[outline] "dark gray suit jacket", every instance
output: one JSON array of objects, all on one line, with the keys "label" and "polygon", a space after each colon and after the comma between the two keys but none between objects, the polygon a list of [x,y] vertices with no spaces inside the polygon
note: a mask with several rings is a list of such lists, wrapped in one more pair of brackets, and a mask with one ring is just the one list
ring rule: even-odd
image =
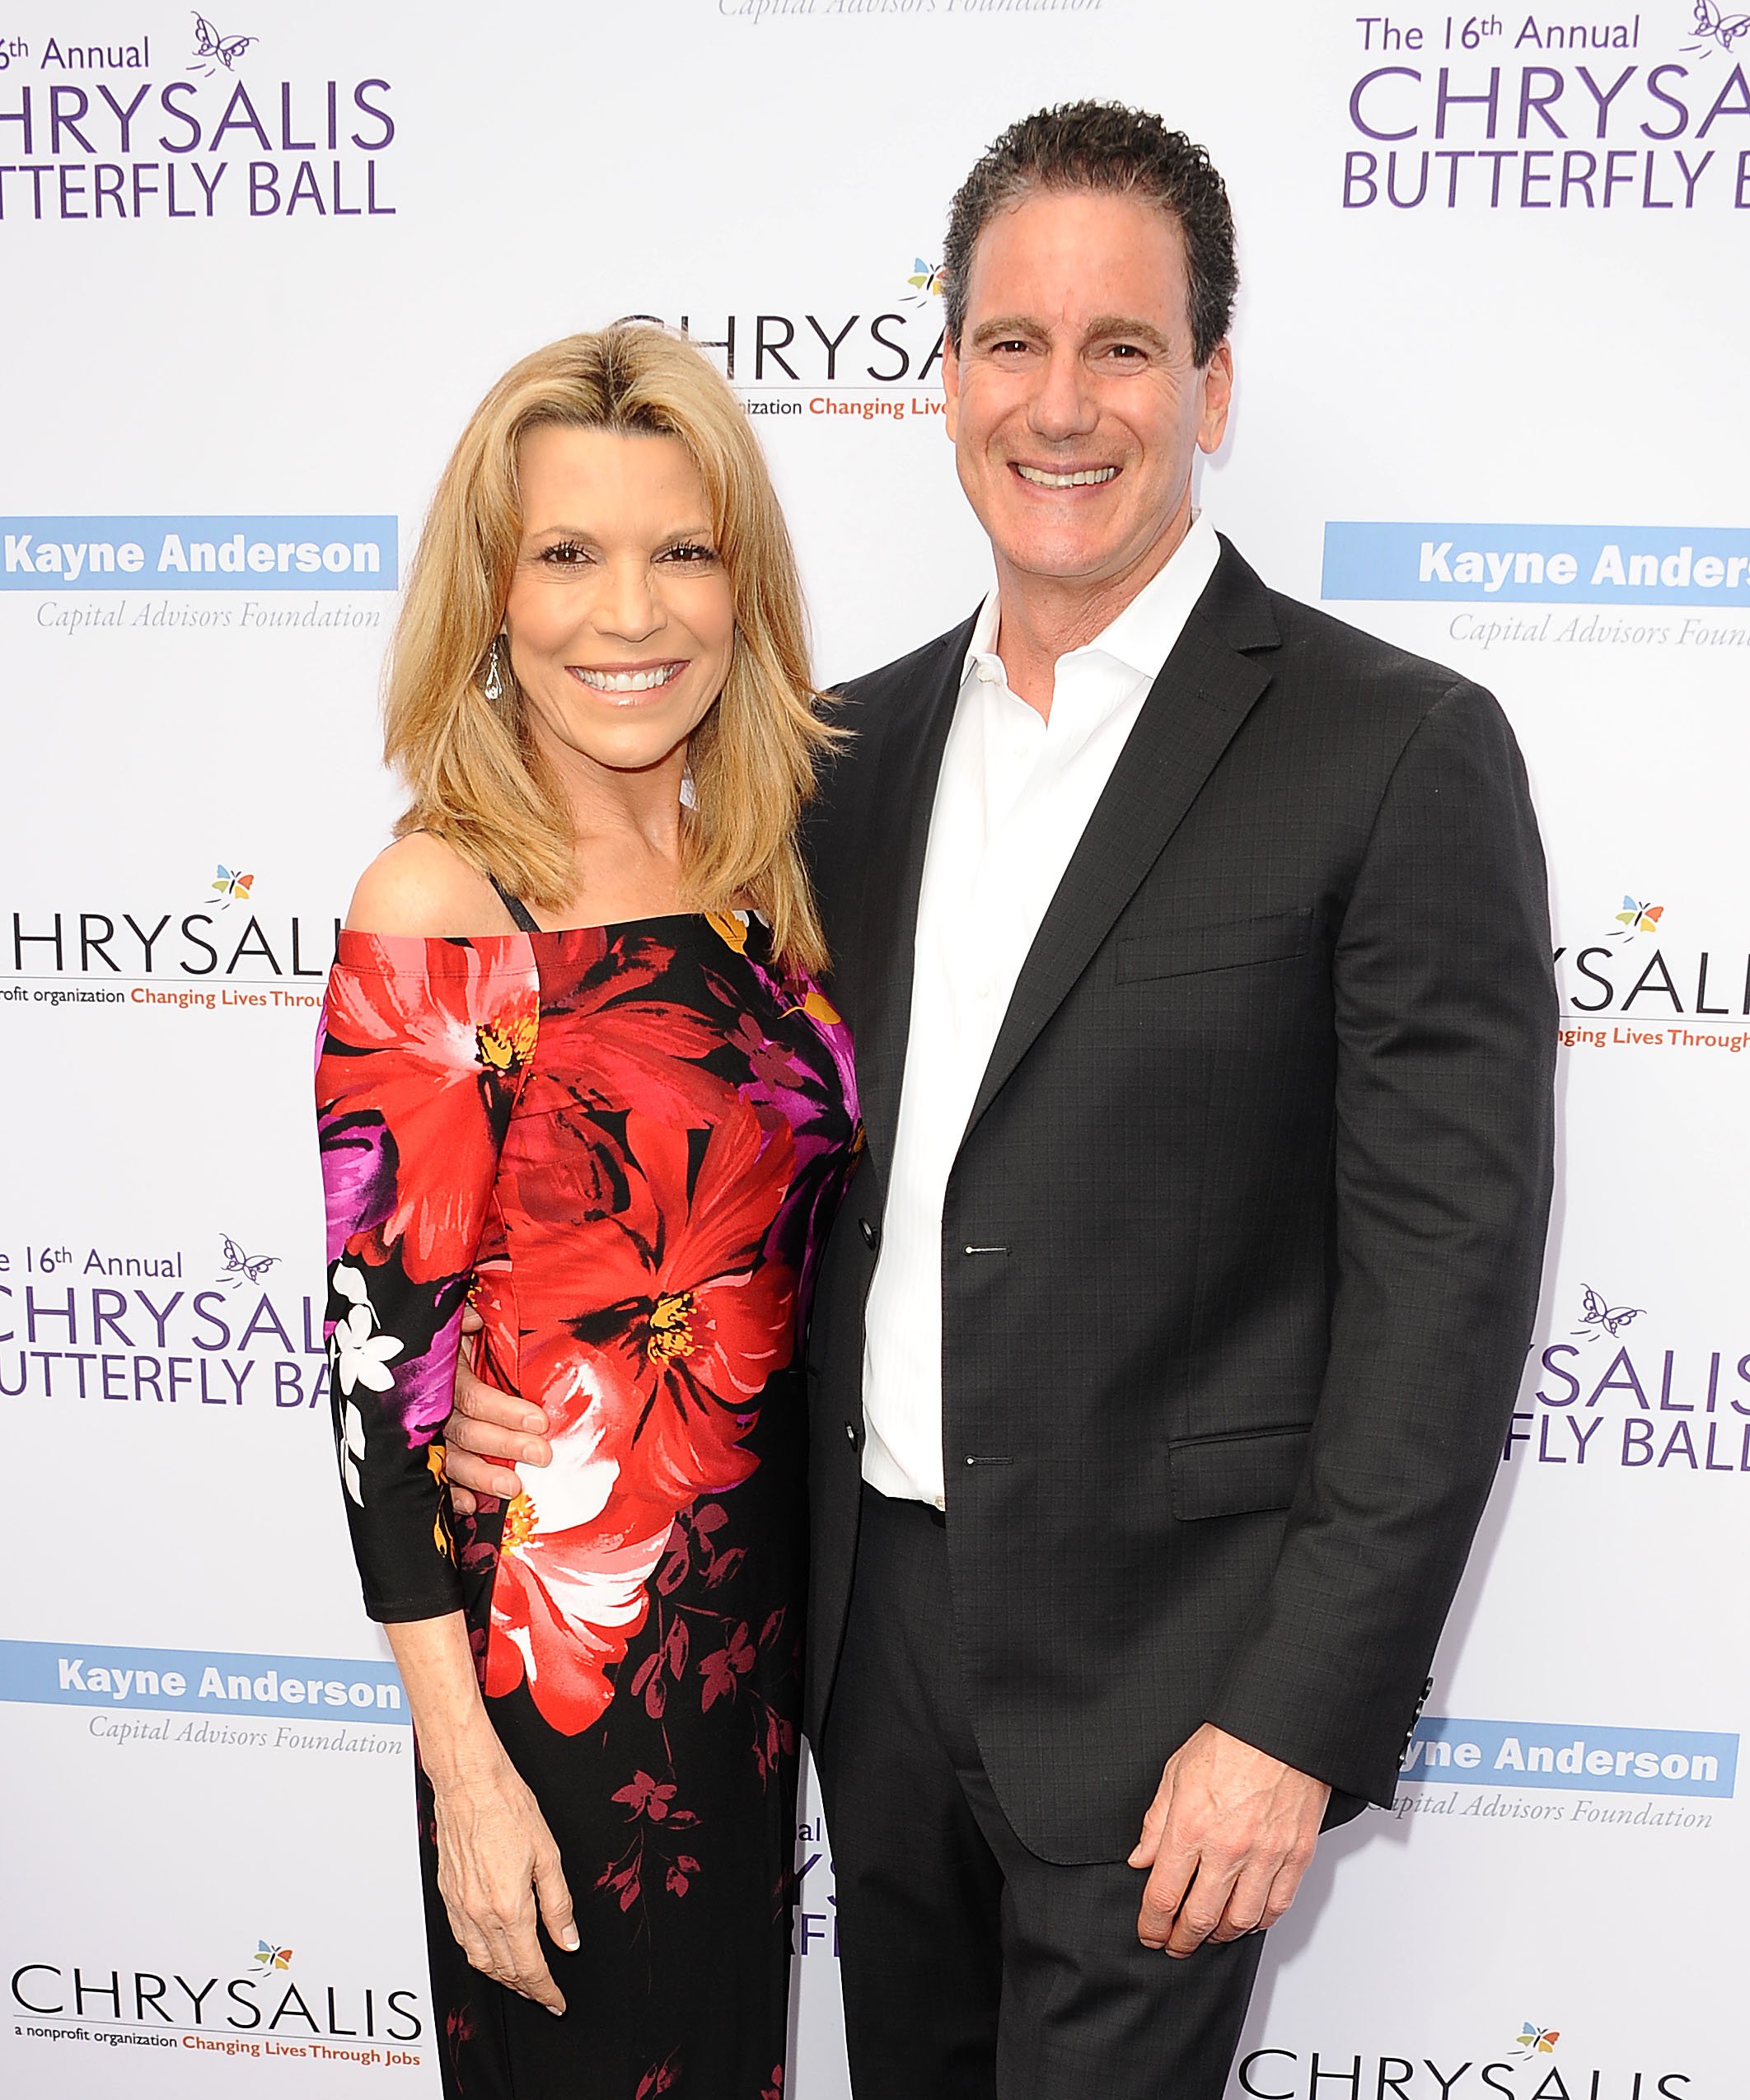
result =
[{"label": "dark gray suit jacket", "polygon": [[[943,1420],[954,1624],[986,1769],[1016,1831],[1044,1858],[1071,1863],[1124,1855],[1168,1754],[1205,1719],[1358,1798],[1387,1803],[1435,1644],[1495,1470],[1535,1312],[1551,1188],[1555,1003],[1542,857],[1519,753],[1498,705],[1480,688],[1267,590],[1225,541],[1218,568],[1151,693],[1027,957],[948,1182],[942,1237]],[[907,1039],[916,905],[934,789],[971,624],[847,688],[842,717],[856,734],[812,811],[808,836],[842,1006],[856,1039],[868,1148],[825,1255],[809,1341],[813,1528],[809,1733],[826,1744],[858,1527],[863,1304],[877,1256]]]}]

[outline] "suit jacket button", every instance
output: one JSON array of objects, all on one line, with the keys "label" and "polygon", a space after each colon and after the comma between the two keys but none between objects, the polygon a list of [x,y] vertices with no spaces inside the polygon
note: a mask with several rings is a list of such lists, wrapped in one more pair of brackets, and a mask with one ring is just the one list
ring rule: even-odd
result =
[{"label": "suit jacket button", "polygon": [[877,1228],[870,1219],[864,1218],[859,1220],[860,1231],[867,1246],[873,1251],[878,1246],[880,1235]]},{"label": "suit jacket button", "polygon": [[857,1440],[857,1431],[854,1423],[848,1421],[844,1424],[847,1438],[854,1446]]}]

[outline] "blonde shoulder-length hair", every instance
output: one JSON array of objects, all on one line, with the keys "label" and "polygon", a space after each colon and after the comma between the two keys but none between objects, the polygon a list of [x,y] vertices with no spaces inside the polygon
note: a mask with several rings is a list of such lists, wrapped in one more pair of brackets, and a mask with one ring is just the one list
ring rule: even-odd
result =
[{"label": "blonde shoulder-length hair", "polygon": [[528,905],[557,910],[575,891],[574,828],[569,809],[535,742],[526,699],[500,652],[502,695],[486,697],[485,660],[502,624],[522,532],[517,447],[527,432],[543,424],[670,437],[683,444],[699,470],[732,595],[737,628],[723,690],[688,741],[691,808],[682,834],[687,901],[708,912],[748,899],[770,924],[774,954],[788,966],[817,970],[826,963],[826,944],[796,836],[801,810],[813,792],[816,761],[841,735],[826,723],[809,674],[804,614],[791,541],[759,446],[732,390],[700,352],[656,326],[620,325],[556,341],[521,361],[494,386],[470,419],[438,484],[414,557],[389,659],[385,697],[385,756],[409,784],[413,798],[395,832],[430,831]]}]

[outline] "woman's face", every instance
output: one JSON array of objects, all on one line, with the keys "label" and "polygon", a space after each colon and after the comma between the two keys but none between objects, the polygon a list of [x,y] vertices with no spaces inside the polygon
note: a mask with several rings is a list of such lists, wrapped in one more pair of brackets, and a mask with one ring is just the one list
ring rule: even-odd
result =
[{"label": "woman's face", "polygon": [[559,763],[618,774],[648,769],[677,755],[721,691],[730,668],[734,634],[733,601],[699,473],[685,447],[675,437],[544,425],[522,440],[517,461],[525,526],[504,618],[511,665],[531,707],[536,737]]}]

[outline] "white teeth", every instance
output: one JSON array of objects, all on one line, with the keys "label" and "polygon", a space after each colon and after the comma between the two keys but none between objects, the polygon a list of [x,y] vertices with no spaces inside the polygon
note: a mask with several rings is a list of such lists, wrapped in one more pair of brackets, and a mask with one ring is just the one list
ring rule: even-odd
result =
[{"label": "white teeth", "polygon": [[1022,478],[1037,485],[1054,489],[1102,484],[1114,478],[1118,470],[1114,465],[1061,475],[1052,474],[1023,465],[1018,465],[1018,471]]},{"label": "white teeth", "polygon": [[580,681],[594,690],[611,693],[649,691],[674,681],[684,666],[671,664],[649,671],[612,673],[578,669],[574,672]]}]

